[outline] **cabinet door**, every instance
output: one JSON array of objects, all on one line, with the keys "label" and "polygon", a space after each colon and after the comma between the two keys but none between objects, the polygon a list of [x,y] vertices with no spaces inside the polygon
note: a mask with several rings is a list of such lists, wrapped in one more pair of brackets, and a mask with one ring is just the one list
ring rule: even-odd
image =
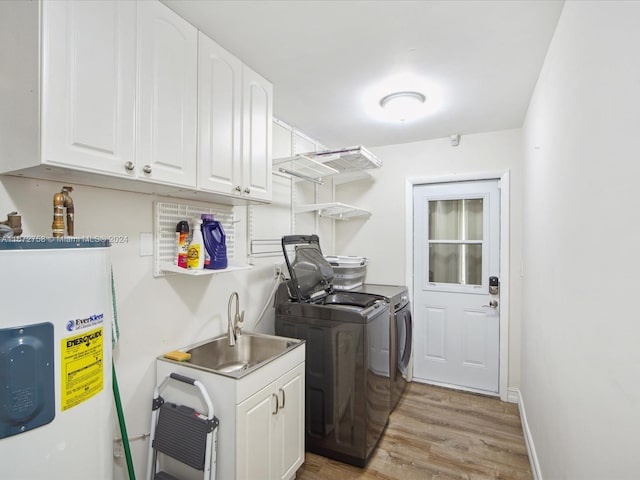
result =
[{"label": "cabinet door", "polygon": [[305,401],[304,397],[305,385],[305,365],[301,364],[283,376],[278,382],[278,389],[279,409],[277,417],[276,436],[279,442],[276,466],[278,472],[275,478],[282,480],[293,478],[297,470],[304,461],[304,447]]},{"label": "cabinet door", "polygon": [[136,26],[136,10],[134,2],[112,2],[61,1],[42,3],[42,23],[43,35],[42,54],[43,64],[42,75],[43,97],[42,124],[42,162],[86,171],[134,177],[134,172],[126,170],[125,163],[134,161],[135,144]]},{"label": "cabinet door", "polygon": [[243,402],[236,407],[236,480],[273,479],[276,465],[276,426],[275,419],[278,409],[278,398],[274,391],[274,383],[266,387]]},{"label": "cabinet door", "polygon": [[197,37],[197,29],[157,0],[137,2],[139,19],[138,92],[139,104],[137,165],[138,177],[161,183],[195,188],[196,180]]},{"label": "cabinet door", "polygon": [[272,105],[273,89],[270,83],[248,67],[244,66],[243,71],[243,180],[242,191],[245,196],[258,200],[271,201],[272,165]]},{"label": "cabinet door", "polygon": [[198,85],[198,189],[228,195],[240,195],[241,191],[236,190],[242,183],[241,135],[242,95],[242,65],[239,60],[202,33],[199,34]]}]

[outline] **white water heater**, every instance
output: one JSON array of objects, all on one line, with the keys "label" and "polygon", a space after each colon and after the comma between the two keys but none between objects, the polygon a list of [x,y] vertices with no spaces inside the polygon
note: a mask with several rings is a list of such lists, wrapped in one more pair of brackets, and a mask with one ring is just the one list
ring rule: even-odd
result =
[{"label": "white water heater", "polygon": [[107,240],[60,238],[25,237],[0,242],[0,477],[14,480],[59,479],[82,479],[111,480],[113,468],[113,410],[111,343],[112,304],[111,295],[109,245]]}]

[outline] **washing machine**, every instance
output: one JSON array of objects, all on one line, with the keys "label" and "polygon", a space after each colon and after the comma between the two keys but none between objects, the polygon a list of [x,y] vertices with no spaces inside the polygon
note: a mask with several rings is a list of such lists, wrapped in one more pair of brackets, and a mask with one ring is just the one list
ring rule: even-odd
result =
[{"label": "washing machine", "polygon": [[391,310],[390,327],[390,344],[389,348],[390,356],[391,406],[391,412],[395,409],[407,387],[409,375],[409,370],[412,354],[413,321],[407,287],[400,285],[366,284],[355,289],[356,292],[368,293],[382,296],[389,301]]},{"label": "washing machine", "polygon": [[306,340],[305,418],[306,449],[311,452],[361,467],[367,464],[388,422],[391,398],[389,339],[390,325],[390,302],[380,295],[359,292],[335,291],[332,286],[333,270],[322,254],[318,236],[291,235],[282,238],[283,251],[291,279],[280,285],[276,296],[275,332],[279,335]]}]

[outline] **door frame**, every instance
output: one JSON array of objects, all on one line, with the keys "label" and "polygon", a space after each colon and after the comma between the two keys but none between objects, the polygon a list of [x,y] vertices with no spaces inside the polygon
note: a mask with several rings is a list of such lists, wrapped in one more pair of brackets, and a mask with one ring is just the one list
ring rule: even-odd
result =
[{"label": "door frame", "polygon": [[[405,209],[406,213],[405,252],[405,261],[406,281],[411,299],[415,298],[414,293],[413,253],[414,249],[413,234],[414,225],[413,192],[414,186],[424,184],[451,183],[480,180],[499,180],[500,200],[500,268],[499,272],[500,280],[500,301],[499,305],[500,315],[499,332],[500,336],[499,345],[499,396],[502,401],[508,402],[509,346],[510,265],[510,172],[507,168],[507,170],[425,177],[412,177],[406,179],[406,188]],[[409,379],[413,378],[413,357],[410,367]]]}]

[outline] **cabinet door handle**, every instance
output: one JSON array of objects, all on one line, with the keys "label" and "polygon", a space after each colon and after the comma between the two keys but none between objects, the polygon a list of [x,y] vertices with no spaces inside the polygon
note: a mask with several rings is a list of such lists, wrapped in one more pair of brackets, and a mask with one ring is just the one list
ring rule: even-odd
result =
[{"label": "cabinet door handle", "polygon": [[275,399],[275,411],[272,412],[273,415],[277,415],[279,410],[279,401],[278,396],[274,393],[272,393],[272,397],[276,398]]},{"label": "cabinet door handle", "polygon": [[127,161],[124,166],[127,171],[133,171],[135,167],[135,165],[133,162],[129,161]]},{"label": "cabinet door handle", "polygon": [[235,191],[240,192],[242,191],[241,186],[237,185],[234,189]]},{"label": "cabinet door handle", "polygon": [[250,192],[250,188],[249,187],[245,187],[244,189],[244,193],[247,194],[251,193]]},{"label": "cabinet door handle", "polygon": [[145,165],[143,168],[143,172],[146,174],[150,174],[152,171],[152,169],[150,165]]},{"label": "cabinet door handle", "polygon": [[279,392],[283,393],[282,394],[282,405],[279,406],[280,409],[284,409],[285,405],[285,390],[284,392],[283,388],[279,388]]}]

